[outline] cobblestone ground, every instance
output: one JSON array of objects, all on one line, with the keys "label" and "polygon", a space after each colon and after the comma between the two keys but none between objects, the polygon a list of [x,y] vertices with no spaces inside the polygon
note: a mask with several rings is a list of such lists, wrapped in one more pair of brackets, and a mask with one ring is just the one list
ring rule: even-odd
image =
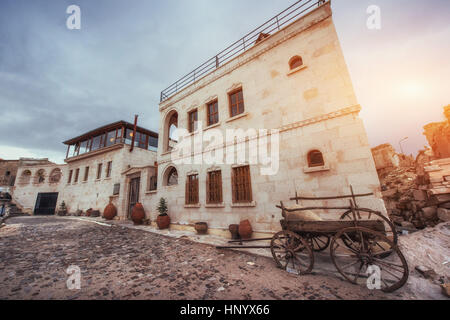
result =
[{"label": "cobblestone ground", "polygon": [[[336,275],[315,274],[299,277],[276,268],[273,260],[232,251],[218,250],[211,246],[191,242],[184,239],[173,239],[159,235],[117,226],[107,227],[87,222],[61,219],[52,217],[44,218],[27,217],[11,219],[8,226],[0,229],[0,299],[240,299],[373,299],[399,299],[400,295],[380,293],[356,286],[339,279]],[[81,289],[73,291],[67,289],[67,267],[77,265],[81,270]]]}]

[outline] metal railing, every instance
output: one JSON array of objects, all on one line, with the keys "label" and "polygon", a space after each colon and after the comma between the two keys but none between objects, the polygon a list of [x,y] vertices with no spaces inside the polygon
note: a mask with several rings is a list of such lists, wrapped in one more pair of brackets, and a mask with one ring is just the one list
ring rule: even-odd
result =
[{"label": "metal railing", "polygon": [[278,31],[298,17],[306,14],[330,0],[300,0],[295,3],[280,13],[249,33],[189,73],[171,85],[161,92],[160,102],[163,102],[183,89],[199,80],[207,74],[223,65],[235,57],[251,48],[257,41],[260,36],[268,36]]}]

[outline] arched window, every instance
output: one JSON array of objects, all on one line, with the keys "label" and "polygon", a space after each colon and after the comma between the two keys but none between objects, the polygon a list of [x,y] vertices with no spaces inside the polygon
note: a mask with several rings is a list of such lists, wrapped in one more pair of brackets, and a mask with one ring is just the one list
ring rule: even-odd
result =
[{"label": "arched window", "polygon": [[164,152],[172,150],[178,142],[178,131],[177,133],[178,125],[178,114],[176,111],[172,111],[167,115],[164,127]]},{"label": "arched window", "polygon": [[166,172],[164,182],[165,185],[167,186],[171,186],[178,185],[178,175],[177,171],[175,167],[171,167],[166,170]]},{"label": "arched window", "polygon": [[21,175],[20,179],[20,183],[24,184],[28,184],[30,181],[30,179],[32,174],[30,170],[24,170]]},{"label": "arched window", "polygon": [[36,176],[36,183],[40,184],[45,182],[45,170],[43,169],[41,169],[37,171]]},{"label": "arched window", "polygon": [[61,170],[59,168],[55,168],[51,173],[49,177],[50,184],[51,183],[58,183],[60,181],[62,174]]},{"label": "arched window", "polygon": [[317,150],[314,150],[309,152],[307,157],[308,159],[308,166],[311,167],[318,167],[323,166],[325,165],[323,156],[322,152],[321,152]]},{"label": "arched window", "polygon": [[297,68],[303,65],[303,61],[301,57],[299,56],[295,56],[290,59],[289,64],[290,70],[292,70]]}]

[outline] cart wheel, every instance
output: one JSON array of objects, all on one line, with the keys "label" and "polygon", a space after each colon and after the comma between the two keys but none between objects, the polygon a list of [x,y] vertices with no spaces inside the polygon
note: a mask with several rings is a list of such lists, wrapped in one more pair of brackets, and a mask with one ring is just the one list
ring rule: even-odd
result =
[{"label": "cart wheel", "polygon": [[[371,289],[375,288],[380,289],[385,292],[392,292],[403,286],[407,281],[409,274],[409,269],[406,260],[396,244],[382,234],[366,228],[360,227],[344,228],[337,233],[331,242],[330,250],[332,260],[336,268],[343,277],[352,283],[366,286]],[[349,243],[342,246],[344,237]]]},{"label": "cart wheel", "polygon": [[331,240],[329,236],[325,235],[314,235],[307,237],[307,239],[308,243],[314,252],[321,252],[328,248]]},{"label": "cart wheel", "polygon": [[288,268],[295,270],[301,275],[308,274],[313,270],[314,260],[313,252],[306,240],[305,240],[295,233],[290,231],[281,231],[274,235],[271,241],[271,252],[278,267],[285,270]]},{"label": "cart wheel", "polygon": [[[382,220],[389,226],[388,230],[386,230],[386,234],[387,238],[391,240],[394,244],[398,244],[398,237],[395,226],[390,219],[379,212],[368,209],[360,208],[356,210],[360,213],[356,213],[356,220]],[[340,219],[342,220],[346,219],[353,220],[353,215],[351,209],[341,215]],[[350,244],[344,240],[345,245]]]}]

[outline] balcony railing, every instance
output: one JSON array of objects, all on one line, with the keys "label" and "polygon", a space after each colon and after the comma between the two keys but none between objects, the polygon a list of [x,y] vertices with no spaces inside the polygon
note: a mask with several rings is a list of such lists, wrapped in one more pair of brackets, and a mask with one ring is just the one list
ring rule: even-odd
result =
[{"label": "balcony railing", "polygon": [[301,16],[305,15],[311,11],[329,1],[330,0],[300,0],[295,3],[259,27],[255,29],[201,65],[177,81],[161,92],[160,102],[164,101],[200,79],[207,74],[223,65],[238,55],[248,50],[256,43],[260,36],[266,37],[280,30],[285,26]]}]

